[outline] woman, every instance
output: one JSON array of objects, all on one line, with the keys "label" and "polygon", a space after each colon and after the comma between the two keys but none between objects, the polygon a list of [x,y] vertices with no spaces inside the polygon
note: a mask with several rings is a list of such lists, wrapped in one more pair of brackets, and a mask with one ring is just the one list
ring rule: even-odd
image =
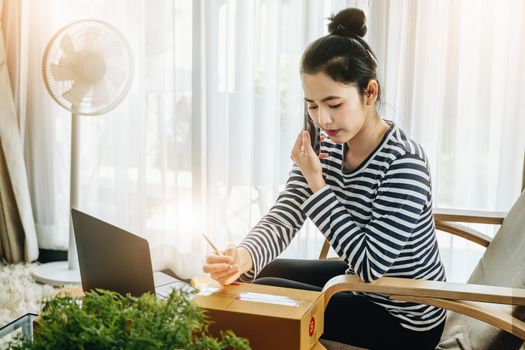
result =
[{"label": "woman", "polygon": [[[303,130],[298,136],[291,153],[294,164],[285,188],[274,205],[238,246],[226,249],[223,256],[210,254],[203,269],[220,283],[228,284],[236,280],[311,290],[320,290],[329,279],[342,273],[355,274],[368,283],[384,276],[444,281],[445,275],[438,249],[432,211],[431,183],[427,160],[422,148],[392,122],[381,119],[375,106],[380,100],[381,89],[376,76],[377,61],[371,49],[362,38],[366,34],[365,14],[359,9],[345,9],[330,19],[329,34],[315,41],[306,50],[301,61],[301,74],[304,93],[310,116],[323,133],[320,156],[312,149],[308,132]],[[442,333],[446,315],[445,310],[429,306],[391,300],[380,294],[347,292],[334,295],[326,309],[323,338],[372,349],[434,349]],[[285,249],[308,217],[317,226],[342,260],[336,261],[273,260]]]}]

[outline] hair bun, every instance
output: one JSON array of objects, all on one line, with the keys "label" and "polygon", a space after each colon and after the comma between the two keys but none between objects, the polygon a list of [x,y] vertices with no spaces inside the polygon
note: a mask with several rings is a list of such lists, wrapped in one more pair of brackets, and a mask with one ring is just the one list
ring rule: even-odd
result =
[{"label": "hair bun", "polygon": [[366,22],[366,17],[363,11],[357,8],[348,8],[343,10],[342,10],[335,15],[333,15],[329,18],[330,22],[328,25],[328,29],[330,34],[347,36],[355,36],[364,37],[367,31]]}]

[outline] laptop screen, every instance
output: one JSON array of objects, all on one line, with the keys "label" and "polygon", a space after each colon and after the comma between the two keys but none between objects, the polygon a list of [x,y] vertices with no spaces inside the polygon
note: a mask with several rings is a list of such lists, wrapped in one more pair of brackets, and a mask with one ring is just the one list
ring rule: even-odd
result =
[{"label": "laptop screen", "polygon": [[73,224],[78,255],[82,286],[84,291],[88,291],[98,288],[115,291],[123,295],[128,293],[134,296],[139,296],[147,292],[155,292],[149,245],[145,239],[75,209],[71,209]]}]

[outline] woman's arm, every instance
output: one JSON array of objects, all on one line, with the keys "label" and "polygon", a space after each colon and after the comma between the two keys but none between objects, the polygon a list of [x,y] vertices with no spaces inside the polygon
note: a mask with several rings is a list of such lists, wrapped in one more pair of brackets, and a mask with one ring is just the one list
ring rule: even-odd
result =
[{"label": "woman's arm", "polygon": [[294,165],[291,171],[284,190],[280,193],[276,202],[270,210],[268,214],[264,216],[239,245],[239,248],[245,249],[251,258],[252,262],[249,270],[245,270],[241,267],[242,274],[240,278],[243,281],[250,281],[254,279],[264,266],[274,260],[290,243],[303,224],[306,219],[306,215],[302,211],[301,206],[312,193],[304,177],[298,167]]}]

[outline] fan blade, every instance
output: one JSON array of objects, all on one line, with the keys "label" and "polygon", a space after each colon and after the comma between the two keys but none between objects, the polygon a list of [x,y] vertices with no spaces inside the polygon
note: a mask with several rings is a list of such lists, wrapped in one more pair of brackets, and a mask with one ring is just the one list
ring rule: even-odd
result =
[{"label": "fan blade", "polygon": [[102,79],[93,86],[93,103],[97,105],[101,104],[107,101],[109,97],[109,92],[105,79]]},{"label": "fan blade", "polygon": [[126,77],[126,71],[115,65],[108,65],[107,68],[106,75],[113,83],[116,87],[120,87],[124,81]]},{"label": "fan blade", "polygon": [[76,53],[74,45],[69,35],[67,34],[65,35],[64,35],[60,43],[60,47],[66,54],[67,55],[71,57],[75,56]]},{"label": "fan blade", "polygon": [[86,29],[85,36],[85,47],[89,49],[94,49],[95,45],[96,39],[99,33],[99,29],[91,26]]},{"label": "fan blade", "polygon": [[74,59],[76,58],[76,54],[75,52],[75,56],[69,56],[66,54],[61,56],[58,65],[62,67],[74,68]]},{"label": "fan blade", "polygon": [[87,93],[91,86],[86,80],[79,80],[74,83],[72,88],[66,92],[61,95],[66,99],[74,105],[72,106],[79,107],[83,99]]},{"label": "fan blade", "polygon": [[69,66],[65,66],[52,64],[51,65],[50,67],[53,78],[58,81],[63,81],[74,80],[78,78],[78,76],[76,70]]}]

